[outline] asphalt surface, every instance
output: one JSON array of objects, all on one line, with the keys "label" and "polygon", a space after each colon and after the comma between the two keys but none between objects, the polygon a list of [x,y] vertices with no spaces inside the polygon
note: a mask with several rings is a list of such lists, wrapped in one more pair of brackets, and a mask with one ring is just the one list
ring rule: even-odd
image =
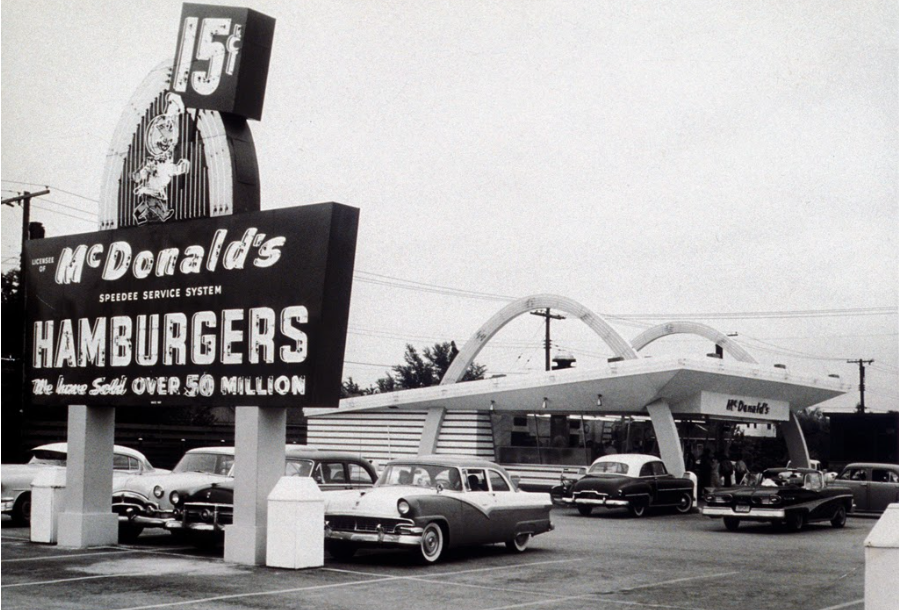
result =
[{"label": "asphalt surface", "polygon": [[877,519],[851,517],[843,530],[816,524],[799,533],[780,532],[767,525],[745,525],[736,533],[727,532],[720,521],[693,514],[654,513],[637,520],[620,511],[599,511],[587,518],[570,509],[554,509],[555,531],[536,537],[524,554],[510,554],[501,544],[457,551],[436,565],[420,567],[402,552],[361,552],[350,562],[338,562],[325,555],[325,567],[297,571],[227,564],[221,558],[221,549],[198,550],[178,544],[166,533],[145,532],[135,544],[76,550],[28,543],[28,531],[3,520],[0,597],[4,609],[75,610],[129,610],[165,608],[196,610],[252,608],[404,610],[460,609],[465,610],[662,608],[684,610],[815,610],[862,609],[864,593],[864,541]]}]

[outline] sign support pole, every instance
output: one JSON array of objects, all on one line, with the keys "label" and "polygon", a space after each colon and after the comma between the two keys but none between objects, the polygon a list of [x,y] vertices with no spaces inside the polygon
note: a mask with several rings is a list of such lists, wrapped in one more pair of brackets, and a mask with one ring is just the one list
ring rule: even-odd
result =
[{"label": "sign support pole", "polygon": [[235,412],[235,458],[234,503],[233,524],[225,527],[225,561],[247,565],[264,565],[266,557],[267,519],[267,498],[277,482],[284,475],[286,436],[286,409],[282,407],[236,407]]},{"label": "sign support pole", "polygon": [[68,408],[68,450],[64,509],[58,518],[58,543],[59,547],[81,548],[118,543],[118,516],[110,511],[112,491],[115,416],[115,407],[95,407],[71,404]]}]

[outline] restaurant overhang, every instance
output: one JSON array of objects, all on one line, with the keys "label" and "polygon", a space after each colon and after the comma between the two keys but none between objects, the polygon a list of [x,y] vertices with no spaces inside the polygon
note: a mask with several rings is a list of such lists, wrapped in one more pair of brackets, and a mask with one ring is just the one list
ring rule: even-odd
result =
[{"label": "restaurant overhang", "polygon": [[[782,420],[788,418],[788,412],[810,407],[852,390],[852,385],[830,377],[812,377],[795,374],[781,368],[712,358],[661,357],[624,360],[593,369],[568,369],[537,373],[524,376],[510,376],[343,399],[338,410],[306,409],[310,415],[385,409],[417,410],[438,407],[447,409],[603,414],[646,414],[648,405],[666,402],[675,416],[709,415],[744,420]],[[760,407],[761,403],[771,403],[769,408]]]}]

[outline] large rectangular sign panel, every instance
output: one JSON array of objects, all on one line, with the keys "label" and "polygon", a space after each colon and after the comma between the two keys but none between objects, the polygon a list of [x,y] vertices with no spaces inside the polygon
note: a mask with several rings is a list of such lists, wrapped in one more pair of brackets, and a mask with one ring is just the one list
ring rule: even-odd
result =
[{"label": "large rectangular sign panel", "polygon": [[700,413],[705,415],[727,417],[748,420],[789,421],[789,402],[757,397],[744,396],[701,391]]},{"label": "large rectangular sign panel", "polygon": [[229,406],[338,406],[358,222],[358,209],[329,203],[183,222],[160,228],[129,228],[26,242],[25,254],[27,280],[26,387],[32,405],[76,404],[122,406],[210,404]]}]

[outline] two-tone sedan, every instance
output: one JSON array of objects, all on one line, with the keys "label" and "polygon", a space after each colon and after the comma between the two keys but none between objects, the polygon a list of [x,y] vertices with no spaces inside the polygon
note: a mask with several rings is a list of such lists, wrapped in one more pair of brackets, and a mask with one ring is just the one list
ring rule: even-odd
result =
[{"label": "two-tone sedan", "polygon": [[174,501],[185,490],[192,490],[210,485],[213,481],[224,481],[230,477],[234,459],[234,447],[213,446],[193,449],[186,452],[170,473],[115,479],[113,488],[112,509],[119,517],[119,541],[130,542],[137,538],[145,528],[165,528],[167,522],[174,518]]},{"label": "two-tone sedan", "polygon": [[[223,538],[224,528],[233,522],[234,488],[234,478],[218,480],[189,493],[176,493],[174,500],[174,518],[166,523],[166,528],[174,532],[185,532],[194,543],[203,546],[219,543]],[[371,463],[354,453],[320,450],[300,445],[287,445],[284,476],[312,477],[322,491],[354,490],[371,488],[377,479],[377,473]]]},{"label": "two-tone sedan", "polygon": [[497,464],[474,457],[436,456],[420,456],[389,462],[375,486],[369,491],[335,493],[325,498],[325,537],[327,550],[335,559],[345,560],[351,558],[359,548],[403,548],[414,551],[423,563],[437,562],[448,548],[504,542],[511,551],[523,552],[533,536],[552,530],[550,515],[552,504],[549,494],[521,492],[505,470]]},{"label": "two-tone sedan", "polygon": [[776,526],[784,526],[791,531],[799,531],[812,522],[829,522],[835,528],[843,528],[853,505],[852,493],[849,488],[828,483],[824,474],[818,470],[803,468],[773,468],[753,477],[751,485],[734,488],[721,488],[714,490],[705,497],[706,504],[701,511],[703,515],[713,518],[722,518],[726,529],[735,532],[743,521],[758,521],[769,522]]},{"label": "two-tone sedan", "polygon": [[658,507],[671,507],[680,513],[690,513],[694,504],[694,482],[688,478],[679,478],[669,473],[659,457],[641,454],[614,454],[601,457],[593,462],[583,477],[572,484],[568,492],[558,499],[562,504],[576,507],[582,516],[590,515],[594,508],[625,508],[635,517],[642,517],[648,509]]}]

